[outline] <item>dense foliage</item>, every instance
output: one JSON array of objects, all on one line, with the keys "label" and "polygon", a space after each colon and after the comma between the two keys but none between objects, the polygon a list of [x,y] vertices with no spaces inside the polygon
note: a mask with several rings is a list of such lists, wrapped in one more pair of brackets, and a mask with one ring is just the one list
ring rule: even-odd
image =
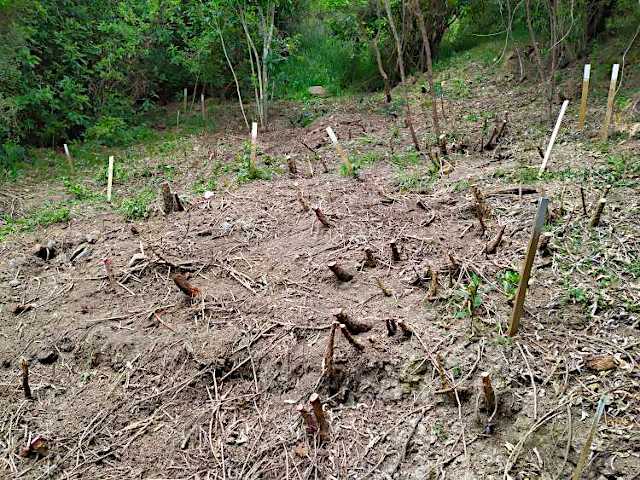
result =
[{"label": "dense foliage", "polygon": [[[381,69],[386,71],[392,82],[398,80],[396,55],[386,16],[379,0],[265,0],[246,2],[223,0],[0,0],[0,162],[24,155],[24,145],[53,146],[79,138],[110,144],[131,140],[137,115],[179,98],[185,86],[192,101],[203,91],[207,96],[234,97],[241,92],[248,117],[266,122],[268,102],[275,97],[304,98],[309,85],[322,84],[335,94],[350,90],[376,89],[382,86]],[[449,44],[478,33],[489,34],[526,29],[529,14],[545,63],[551,54],[559,54],[558,61],[583,55],[589,41],[603,29],[614,10],[637,16],[637,0],[557,0],[550,2],[503,0],[419,0],[434,55],[449,30]],[[390,4],[402,34],[404,62],[409,71],[425,71],[425,56],[412,0],[392,0]],[[551,45],[561,39],[562,51],[555,52]],[[380,53],[380,63],[376,63],[376,50]]]}]

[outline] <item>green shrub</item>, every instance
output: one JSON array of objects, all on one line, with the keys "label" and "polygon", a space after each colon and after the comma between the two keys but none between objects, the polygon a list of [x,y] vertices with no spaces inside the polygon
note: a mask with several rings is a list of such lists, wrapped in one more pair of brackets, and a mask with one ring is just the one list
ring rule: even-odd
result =
[{"label": "green shrub", "polygon": [[127,198],[122,201],[118,209],[125,217],[126,219],[131,221],[146,218],[149,213],[149,207],[156,197],[155,193],[149,189],[144,189],[132,197]]}]

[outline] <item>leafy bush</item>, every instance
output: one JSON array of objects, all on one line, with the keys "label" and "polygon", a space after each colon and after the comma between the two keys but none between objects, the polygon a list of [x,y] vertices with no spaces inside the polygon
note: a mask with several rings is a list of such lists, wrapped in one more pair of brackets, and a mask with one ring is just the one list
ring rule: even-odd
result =
[{"label": "leafy bush", "polygon": [[119,211],[124,215],[126,219],[131,221],[146,218],[149,213],[149,207],[155,198],[155,193],[149,189],[144,189],[134,196],[124,199],[119,206]]}]

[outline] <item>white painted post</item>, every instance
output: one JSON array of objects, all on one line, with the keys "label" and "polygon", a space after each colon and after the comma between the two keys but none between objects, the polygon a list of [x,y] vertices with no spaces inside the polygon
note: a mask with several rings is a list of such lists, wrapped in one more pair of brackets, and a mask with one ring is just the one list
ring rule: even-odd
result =
[{"label": "white painted post", "polygon": [[252,122],[251,137],[251,155],[250,160],[252,169],[256,169],[256,158],[257,140],[258,126],[257,122]]},{"label": "white painted post", "polygon": [[201,93],[201,100],[202,118],[204,122],[206,119],[205,100],[205,98],[204,93]]},{"label": "white painted post", "polygon": [[589,84],[590,78],[590,74],[591,64],[585,64],[584,69],[582,87],[581,103],[580,108],[578,123],[578,129],[583,130],[586,117]]},{"label": "white painted post", "polygon": [[70,153],[67,143],[63,144],[65,155],[72,173],[75,169],[74,168],[73,160],[70,154]]},{"label": "white painted post", "polygon": [[177,113],[176,126],[178,129],[180,122],[180,111],[178,108]]},{"label": "white painted post", "polygon": [[607,107],[606,111],[604,124],[602,128],[602,132],[601,136],[603,140],[607,140],[609,133],[609,127],[613,111],[613,104],[615,96],[619,68],[619,64],[614,64],[612,69],[610,86],[607,103]]},{"label": "white painted post", "polygon": [[188,92],[187,88],[184,88],[183,95],[184,112],[186,113],[187,112],[188,102]]},{"label": "white painted post", "polygon": [[112,197],[113,172],[114,168],[114,156],[109,156],[108,171],[107,197],[107,201],[110,202]]},{"label": "white painted post", "polygon": [[553,131],[548,145],[544,156],[542,164],[540,168],[538,177],[541,177],[545,170],[550,157],[551,153],[553,147],[561,125],[563,117],[570,101],[566,100],[563,103],[563,104]]}]

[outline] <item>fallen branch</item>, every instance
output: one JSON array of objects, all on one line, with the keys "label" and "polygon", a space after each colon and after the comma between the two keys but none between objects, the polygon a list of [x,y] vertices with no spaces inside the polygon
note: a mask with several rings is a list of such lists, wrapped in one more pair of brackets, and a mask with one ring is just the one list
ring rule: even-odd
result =
[{"label": "fallen branch", "polygon": [[365,350],[365,347],[353,338],[353,337],[347,328],[345,324],[339,324],[339,327],[343,335],[348,342],[349,343],[357,350],[361,352]]}]

